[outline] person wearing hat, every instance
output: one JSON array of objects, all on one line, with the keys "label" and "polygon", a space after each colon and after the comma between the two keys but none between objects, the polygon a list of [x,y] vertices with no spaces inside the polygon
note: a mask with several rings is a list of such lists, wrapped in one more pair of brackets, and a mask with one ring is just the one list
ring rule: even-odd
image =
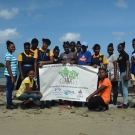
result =
[{"label": "person wearing hat", "polygon": [[92,52],[88,51],[87,52],[88,44],[87,42],[82,42],[81,45],[82,51],[79,53],[78,58],[78,65],[89,65],[90,67],[91,59],[91,53]]},{"label": "person wearing hat", "polygon": [[[77,60],[78,58],[77,62],[78,60],[78,65],[84,65],[87,66],[85,65],[90,66],[91,60],[91,53],[92,52],[88,51],[87,52],[88,44],[87,42],[82,42],[81,45],[82,50],[79,54]],[[86,106],[85,105],[85,102],[82,102],[82,107]]]}]

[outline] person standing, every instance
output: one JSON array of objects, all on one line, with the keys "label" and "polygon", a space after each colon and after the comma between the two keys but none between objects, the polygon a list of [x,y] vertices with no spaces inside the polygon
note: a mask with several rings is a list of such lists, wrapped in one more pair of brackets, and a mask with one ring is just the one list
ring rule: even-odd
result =
[{"label": "person standing", "polygon": [[76,56],[78,56],[81,51],[81,45],[80,41],[77,41],[76,48],[77,52],[76,50]]},{"label": "person standing", "polygon": [[125,47],[125,42],[121,43],[118,45],[118,51],[120,54],[117,61],[118,61],[118,63],[120,71],[120,86],[119,86],[121,94],[123,97],[123,103],[116,107],[118,108],[122,108],[127,109],[128,107],[128,88],[129,72],[130,65],[129,62],[129,55],[124,51]]},{"label": "person standing", "polygon": [[111,42],[108,46],[107,50],[109,55],[107,59],[108,61],[107,69],[108,71],[108,77],[110,80],[112,84],[113,98],[110,103],[112,103],[114,105],[118,104],[117,103],[118,92],[118,88],[119,74],[117,66],[117,57],[113,52],[114,50],[113,45]]},{"label": "person standing", "polygon": [[10,110],[15,109],[18,107],[12,103],[12,92],[14,88],[14,85],[16,81],[17,75],[17,60],[15,56],[14,57],[13,53],[15,50],[15,46],[13,42],[9,41],[6,42],[7,46],[7,50],[8,50],[5,55],[6,67],[4,71],[4,74],[6,78],[6,94],[7,104],[6,109],[12,109]]},{"label": "person standing", "polygon": [[37,50],[38,49],[38,45],[39,41],[35,38],[34,37],[31,41],[31,46],[30,50],[32,55],[34,56],[34,54]]},{"label": "person standing", "polygon": [[[42,68],[43,65],[53,64],[53,51],[47,48],[50,46],[51,42],[49,39],[44,39],[43,37],[42,41],[43,43],[42,47],[41,47],[35,52],[34,57],[35,61],[34,59],[34,64],[35,78],[37,78],[38,89],[40,90],[40,85],[39,72],[39,68]],[[46,108],[51,108],[50,103],[48,100],[46,103]],[[41,104],[41,109],[45,108],[44,102],[41,102],[42,106]]]},{"label": "person standing", "polygon": [[34,70],[34,59],[33,52],[32,54],[30,48],[30,44],[31,43],[27,42],[25,43],[24,44],[24,52],[19,55],[18,58],[18,64],[20,75],[18,79],[16,89],[18,90],[21,84],[25,77],[26,78],[28,75],[28,71],[30,70]]}]

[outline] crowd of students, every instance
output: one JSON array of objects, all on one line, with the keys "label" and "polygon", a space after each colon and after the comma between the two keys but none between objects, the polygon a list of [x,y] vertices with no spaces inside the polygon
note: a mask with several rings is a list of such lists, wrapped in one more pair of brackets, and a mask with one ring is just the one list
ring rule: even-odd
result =
[{"label": "crowd of students", "polygon": [[[75,64],[91,66],[94,68],[99,68],[97,90],[90,95],[86,98],[88,108],[94,110],[107,110],[109,103],[117,106],[118,89],[123,97],[123,103],[119,104],[116,108],[128,108],[129,104],[128,103],[128,81],[130,78],[129,74],[130,68],[129,55],[125,51],[125,42],[118,44],[117,49],[119,53],[118,57],[113,53],[114,49],[112,43],[109,44],[107,48],[108,55],[107,59],[103,54],[99,53],[101,48],[99,44],[95,44],[93,47],[94,54],[92,56],[90,51],[88,51],[88,42],[82,42],[78,41],[77,43],[73,42],[69,43],[68,41],[63,43],[64,52],[59,55],[60,51],[58,45],[52,50],[48,49],[52,42],[48,39],[42,39],[42,47],[38,48],[39,41],[35,38],[30,43],[28,42],[24,43],[24,51],[19,55],[17,60],[13,54],[15,50],[15,46],[13,42],[9,41],[6,42],[7,46],[7,52],[5,55],[6,67],[4,73],[6,77],[7,81],[6,86],[7,109],[15,109],[19,107],[12,103],[12,93],[14,86],[15,82],[17,81],[16,89],[18,90],[16,94],[17,99],[23,101],[21,105],[21,109],[30,108],[30,103],[37,100],[41,100],[42,94],[40,90],[39,69],[44,65],[51,64],[58,64],[60,63],[65,64],[69,63],[71,64]],[[133,51],[131,59],[131,72],[134,77],[135,74],[135,51]],[[46,106],[43,100],[40,104],[41,109],[46,108],[44,107],[50,108],[50,101],[46,101]],[[65,105],[69,105],[72,106],[74,102],[64,101]],[[133,49],[135,50],[135,39],[133,39],[132,42]],[[19,68],[19,76],[17,80],[17,68]],[[111,91],[113,91],[113,98],[111,98]],[[85,103],[82,103],[82,106],[85,106]],[[131,107],[135,108],[135,104]]]}]

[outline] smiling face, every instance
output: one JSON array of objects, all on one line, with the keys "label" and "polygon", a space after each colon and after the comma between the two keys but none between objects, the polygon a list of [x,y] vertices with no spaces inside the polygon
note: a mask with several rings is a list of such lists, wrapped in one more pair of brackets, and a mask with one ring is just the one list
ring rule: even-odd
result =
[{"label": "smiling face", "polygon": [[64,51],[67,53],[69,53],[69,46],[70,45],[66,44],[64,46]]},{"label": "smiling face", "polygon": [[59,54],[59,52],[60,51],[56,50],[54,52],[54,58],[58,58]]},{"label": "smiling face", "polygon": [[119,53],[121,53],[125,50],[124,49],[122,45],[118,45],[118,48],[117,49]]},{"label": "smiling face", "polygon": [[76,46],[77,51],[80,52],[81,50],[81,46],[82,45],[78,44]]},{"label": "smiling face", "polygon": [[45,50],[49,47],[48,46],[46,42],[43,42],[42,49]]},{"label": "smiling face", "polygon": [[107,74],[102,68],[99,72],[99,75],[101,79],[105,78]]},{"label": "smiling face", "polygon": [[95,55],[99,55],[100,51],[100,47],[96,47],[94,51]]},{"label": "smiling face", "polygon": [[24,50],[26,54],[29,54],[30,52],[30,47],[31,46],[28,45],[24,46]]},{"label": "smiling face", "polygon": [[32,80],[34,77],[34,71],[32,69],[30,72],[29,70],[28,77]]},{"label": "smiling face", "polygon": [[112,55],[114,50],[112,47],[108,47],[107,51],[109,55]]},{"label": "smiling face", "polygon": [[7,49],[8,49],[9,52],[13,53],[15,50],[16,49],[14,44],[10,44]]}]

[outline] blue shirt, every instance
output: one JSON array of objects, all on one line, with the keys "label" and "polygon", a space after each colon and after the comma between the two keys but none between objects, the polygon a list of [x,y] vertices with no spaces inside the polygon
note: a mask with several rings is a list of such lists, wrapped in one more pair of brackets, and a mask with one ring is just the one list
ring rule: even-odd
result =
[{"label": "blue shirt", "polygon": [[[13,54],[12,54],[8,52],[5,54],[5,61],[10,61],[10,66],[13,76],[16,76],[17,74],[17,60],[14,55],[13,57]],[[7,68],[5,68],[4,75],[10,76],[8,72]]]},{"label": "blue shirt", "polygon": [[132,53],[131,60],[132,64],[131,62],[131,73],[134,74],[135,74],[135,63],[132,62],[132,60],[135,60],[135,49]]},{"label": "blue shirt", "polygon": [[86,65],[91,62],[91,55],[90,51],[85,51],[87,52],[80,52],[78,56],[78,65]]}]

